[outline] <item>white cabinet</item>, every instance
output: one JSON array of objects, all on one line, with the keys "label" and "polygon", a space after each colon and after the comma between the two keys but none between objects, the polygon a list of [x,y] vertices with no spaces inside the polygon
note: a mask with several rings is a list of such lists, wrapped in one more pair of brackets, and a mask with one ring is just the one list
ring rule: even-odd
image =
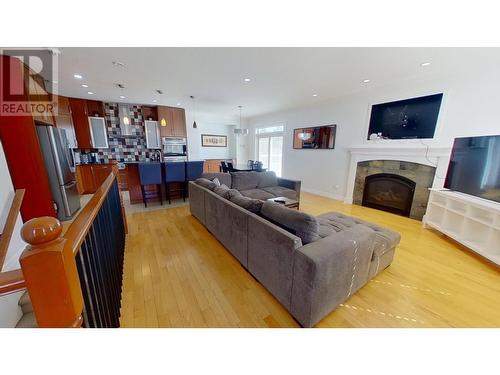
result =
[{"label": "white cabinet", "polygon": [[89,117],[89,123],[91,138],[92,146],[97,149],[104,148],[108,148],[108,141],[106,125],[104,117]]},{"label": "white cabinet", "polygon": [[497,264],[500,264],[500,203],[495,202],[453,191],[436,189],[430,189],[430,196],[426,214],[423,220],[424,225],[435,229],[450,237]]},{"label": "white cabinet", "polygon": [[161,143],[160,134],[157,121],[147,120],[146,119],[145,124],[146,144],[148,149],[161,149]]}]

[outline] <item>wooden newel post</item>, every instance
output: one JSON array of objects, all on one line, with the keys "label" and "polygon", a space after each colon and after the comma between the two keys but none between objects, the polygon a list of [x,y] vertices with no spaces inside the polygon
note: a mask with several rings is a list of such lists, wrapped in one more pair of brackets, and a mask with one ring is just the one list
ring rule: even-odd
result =
[{"label": "wooden newel post", "polygon": [[55,217],[42,217],[30,220],[23,225],[21,232],[22,238],[29,244],[20,257],[20,263],[25,279],[27,288],[30,295],[34,311],[39,327],[80,327],[82,323],[83,299],[81,288],[74,255],[70,246],[65,246],[66,240],[61,237],[62,225]]}]

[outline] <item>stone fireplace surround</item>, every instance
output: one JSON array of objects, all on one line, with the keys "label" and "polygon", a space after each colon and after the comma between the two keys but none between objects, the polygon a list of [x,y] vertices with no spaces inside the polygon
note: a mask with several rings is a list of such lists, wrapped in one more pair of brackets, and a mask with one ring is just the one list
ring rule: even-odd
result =
[{"label": "stone fireplace surround", "polygon": [[[425,212],[428,196],[428,187],[437,188],[443,187],[450,156],[451,148],[445,147],[431,147],[427,148],[423,145],[398,146],[377,143],[372,146],[364,146],[349,148],[350,158],[346,195],[344,199],[345,203],[361,204],[363,191],[358,188],[362,177],[363,185],[366,175],[377,173],[394,173],[412,179],[416,178],[419,200],[411,214],[412,218],[420,219]],[[414,200],[418,197],[416,190]],[[365,162],[376,162],[374,163],[363,163]],[[421,202],[424,198],[425,203]]]}]

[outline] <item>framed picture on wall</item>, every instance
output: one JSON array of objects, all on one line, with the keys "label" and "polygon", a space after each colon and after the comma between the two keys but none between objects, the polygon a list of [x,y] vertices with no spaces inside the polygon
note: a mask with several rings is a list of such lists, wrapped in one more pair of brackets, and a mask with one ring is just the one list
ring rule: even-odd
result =
[{"label": "framed picture on wall", "polygon": [[202,134],[201,137],[202,147],[227,147],[227,136],[225,135],[214,135]]}]

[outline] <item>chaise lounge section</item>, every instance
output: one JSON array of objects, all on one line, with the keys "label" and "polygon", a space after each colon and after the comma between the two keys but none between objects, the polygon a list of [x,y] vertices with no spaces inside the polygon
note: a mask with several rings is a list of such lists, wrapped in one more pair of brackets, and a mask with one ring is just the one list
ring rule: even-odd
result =
[{"label": "chaise lounge section", "polygon": [[[332,212],[314,217],[303,212],[287,208],[277,203],[253,199],[243,195],[248,185],[249,176],[238,176],[234,184],[234,175],[225,174],[204,174],[202,179],[189,183],[190,206],[191,212],[288,311],[304,327],[312,327],[390,264],[400,237],[398,233],[358,219]],[[252,201],[251,210],[236,204],[241,196]],[[214,186],[210,183],[215,177],[228,188]],[[298,186],[297,198],[300,195],[300,182]],[[236,187],[243,188],[240,192]]]}]

